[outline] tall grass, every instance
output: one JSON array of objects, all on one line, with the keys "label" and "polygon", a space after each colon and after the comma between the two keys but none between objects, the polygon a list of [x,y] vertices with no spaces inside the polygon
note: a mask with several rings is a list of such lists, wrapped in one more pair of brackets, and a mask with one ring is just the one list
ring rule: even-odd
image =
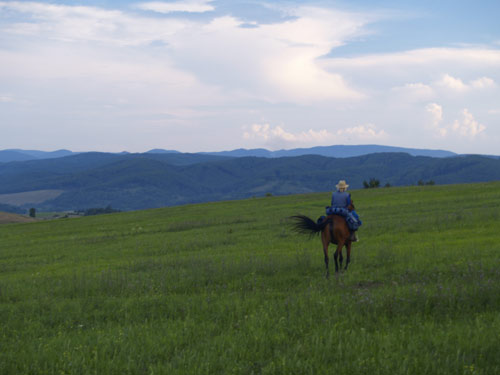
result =
[{"label": "tall grass", "polygon": [[293,234],[286,218],[299,212],[315,218],[322,214],[330,196],[326,193],[205,204],[36,223],[0,226],[0,374],[218,374],[223,373],[246,374],[491,374],[500,373],[500,285],[499,234],[500,183],[379,189],[351,192],[364,223],[360,231],[361,242],[353,246],[351,269],[326,281],[320,239]]}]

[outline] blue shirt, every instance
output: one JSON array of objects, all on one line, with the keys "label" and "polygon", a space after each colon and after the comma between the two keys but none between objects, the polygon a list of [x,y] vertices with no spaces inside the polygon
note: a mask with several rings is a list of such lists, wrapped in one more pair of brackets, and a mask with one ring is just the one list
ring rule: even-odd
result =
[{"label": "blue shirt", "polygon": [[339,208],[347,208],[351,203],[351,197],[350,193],[344,191],[344,192],[337,191],[332,193],[331,207],[334,208],[338,207]]}]

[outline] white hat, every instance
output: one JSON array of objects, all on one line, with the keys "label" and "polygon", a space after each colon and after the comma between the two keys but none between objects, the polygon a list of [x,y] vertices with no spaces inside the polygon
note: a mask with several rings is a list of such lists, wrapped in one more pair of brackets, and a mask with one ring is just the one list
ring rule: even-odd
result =
[{"label": "white hat", "polygon": [[344,180],[340,180],[338,184],[336,186],[337,190],[343,189],[347,189],[349,186],[349,185],[345,183],[347,182]]}]

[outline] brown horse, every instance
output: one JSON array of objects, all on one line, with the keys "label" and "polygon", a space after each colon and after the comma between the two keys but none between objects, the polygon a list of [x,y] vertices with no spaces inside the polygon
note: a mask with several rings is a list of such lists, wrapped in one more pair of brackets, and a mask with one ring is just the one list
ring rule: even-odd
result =
[{"label": "brown horse", "polygon": [[[352,243],[350,236],[350,231],[344,218],[344,217],[337,215],[330,215],[320,222],[316,222],[304,215],[291,216],[295,221],[294,228],[297,232],[310,234],[311,236],[315,234],[321,233],[321,238],[323,246],[324,258],[326,269],[326,277],[329,278],[329,266],[328,247],[330,243],[336,244],[337,246],[334,256],[335,264],[335,272],[339,271],[339,260],[341,269],[342,267],[343,258],[342,253],[342,248],[345,246],[347,250],[347,256],[345,270],[347,270],[350,260],[351,247]],[[354,210],[354,206],[352,202],[348,209],[350,210]]]}]

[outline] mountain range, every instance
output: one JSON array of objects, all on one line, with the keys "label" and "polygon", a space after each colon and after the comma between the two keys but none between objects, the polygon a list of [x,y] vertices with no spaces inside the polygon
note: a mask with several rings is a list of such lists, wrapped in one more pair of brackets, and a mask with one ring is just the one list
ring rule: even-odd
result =
[{"label": "mountain range", "polygon": [[[201,152],[197,154],[207,155],[234,157],[246,157],[250,156],[271,158],[310,155],[319,155],[338,158],[360,156],[374,153],[395,152],[403,152],[415,156],[445,157],[456,156],[457,154],[450,151],[408,148],[376,145],[335,145],[331,146],[323,146],[308,148],[301,148],[286,150],[270,151],[266,149],[237,149],[230,151],[208,152]],[[34,150],[10,149],[5,150],[0,150],[0,163],[5,162],[35,160],[56,158],[78,154],[78,153],[63,149],[50,152]],[[181,152],[175,150],[153,149],[146,153],[169,154],[181,154]],[[125,151],[119,154],[129,154]]]},{"label": "mountain range", "polygon": [[359,156],[376,153],[401,152],[407,153],[413,156],[448,157],[458,155],[450,151],[408,148],[376,145],[334,145],[332,146],[321,146],[309,148],[300,148],[288,150],[269,151],[265,149],[238,149],[230,151],[214,152],[207,153],[207,154],[216,155],[238,157],[252,156],[272,158],[308,155],[319,155],[329,157],[342,158]]},{"label": "mountain range", "polygon": [[338,179],[346,179],[353,189],[362,188],[364,182],[376,177],[382,185],[400,186],[428,182],[447,184],[500,180],[500,159],[475,155],[440,157],[418,156],[400,152],[378,152],[359,156],[338,158],[307,154],[298,156],[271,156],[265,157],[245,156],[237,157],[223,153],[203,153],[189,154],[170,151],[152,150],[151,152],[139,154],[83,153],[56,158],[0,163],[0,210],[35,207],[39,210],[71,210],[111,206],[116,209],[131,210],[212,201],[258,197],[270,194],[281,195],[325,191],[331,191]]}]

